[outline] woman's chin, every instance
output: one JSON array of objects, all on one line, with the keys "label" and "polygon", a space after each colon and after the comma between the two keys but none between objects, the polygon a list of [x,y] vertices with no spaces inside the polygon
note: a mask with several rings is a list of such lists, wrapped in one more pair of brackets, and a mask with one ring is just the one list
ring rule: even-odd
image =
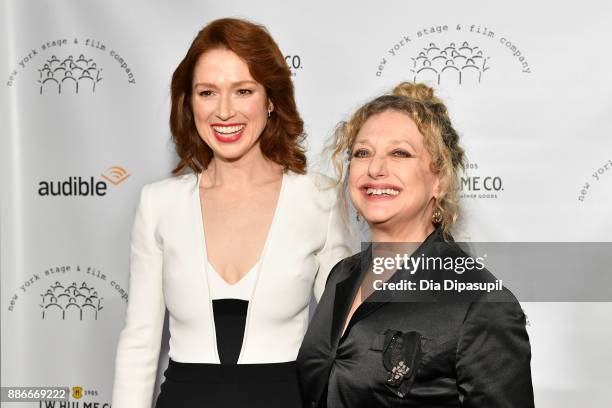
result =
[{"label": "woman's chin", "polygon": [[215,159],[227,162],[233,162],[240,159],[240,158],[244,156],[244,152],[230,152],[223,150],[222,150],[214,152]]},{"label": "woman's chin", "polygon": [[240,159],[250,153],[254,147],[253,145],[249,146],[246,142],[245,144],[226,145],[216,146],[213,150],[214,156],[218,159],[225,161],[235,161]]},{"label": "woman's chin", "polygon": [[370,213],[366,213],[362,215],[364,219],[369,225],[374,226],[383,224],[387,222],[391,219],[392,216],[393,215],[387,212],[372,212]]}]

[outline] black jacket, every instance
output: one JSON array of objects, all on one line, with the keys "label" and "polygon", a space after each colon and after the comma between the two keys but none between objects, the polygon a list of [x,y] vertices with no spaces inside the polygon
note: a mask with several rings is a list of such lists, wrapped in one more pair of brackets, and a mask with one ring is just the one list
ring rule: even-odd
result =
[{"label": "black jacket", "polygon": [[[530,365],[531,354],[528,335],[525,329],[525,315],[513,295],[506,288],[494,295],[487,294],[451,301],[437,298],[431,301],[403,302],[376,299],[376,292],[358,307],[344,334],[340,336],[346,317],[365,272],[361,266],[364,257],[372,257],[369,249],[339,262],[332,270],[323,295],[312,319],[297,358],[300,383],[305,408],[414,407],[529,408],[534,407]],[[437,228],[416,251],[446,257],[467,256],[454,242],[445,242]],[[482,279],[490,281],[496,279],[485,269]],[[397,271],[392,279],[400,275]]]}]

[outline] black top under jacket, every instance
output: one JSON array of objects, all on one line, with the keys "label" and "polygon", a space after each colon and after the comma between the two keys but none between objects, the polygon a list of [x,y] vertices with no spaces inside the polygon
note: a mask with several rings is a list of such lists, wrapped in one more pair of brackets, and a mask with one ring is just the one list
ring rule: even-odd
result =
[{"label": "black top under jacket", "polygon": [[[534,404],[530,365],[531,355],[525,315],[516,298],[505,288],[500,292],[483,292],[453,300],[438,298],[438,293],[426,301],[392,301],[388,298],[377,299],[377,291],[368,297],[353,314],[345,333],[341,336],[344,323],[365,272],[362,261],[371,255],[371,248],[341,261],[332,269],[324,292],[309,326],[297,358],[299,380],[305,408],[446,407],[483,408],[533,408]],[[439,227],[421,245],[415,253],[447,257],[468,256],[453,242],[443,240]],[[484,269],[480,278],[484,281],[495,281],[495,277]],[[400,275],[398,270],[389,281]]]}]

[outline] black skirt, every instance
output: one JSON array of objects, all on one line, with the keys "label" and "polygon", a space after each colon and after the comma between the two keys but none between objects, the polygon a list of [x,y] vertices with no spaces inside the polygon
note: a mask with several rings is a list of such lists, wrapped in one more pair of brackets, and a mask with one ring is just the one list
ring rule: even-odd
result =
[{"label": "black skirt", "polygon": [[260,364],[226,364],[188,363],[175,362],[170,358],[168,367],[164,374],[166,379],[162,384],[155,408],[211,408],[215,407],[232,408],[276,408],[301,408],[302,404],[297,378],[295,362]]}]

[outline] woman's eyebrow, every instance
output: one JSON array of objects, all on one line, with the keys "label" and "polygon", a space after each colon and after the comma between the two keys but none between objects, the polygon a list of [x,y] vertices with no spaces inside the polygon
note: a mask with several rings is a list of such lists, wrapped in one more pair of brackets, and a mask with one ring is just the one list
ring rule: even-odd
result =
[{"label": "woman's eyebrow", "polygon": [[366,140],[362,139],[357,139],[359,140],[355,140],[354,144],[365,144],[372,145],[372,144],[369,140],[365,139]]},{"label": "woman's eyebrow", "polygon": [[209,88],[216,88],[216,86],[214,84],[205,82],[197,82],[199,83],[194,83],[193,87],[201,86]]},{"label": "woman's eyebrow", "polygon": [[257,85],[257,82],[249,80],[244,80],[242,81],[238,81],[232,84],[232,86],[233,86],[252,85],[253,86]]},{"label": "woman's eyebrow", "polygon": [[408,140],[402,139],[396,139],[388,141],[393,144],[397,144],[404,143],[411,145],[411,144]]},{"label": "woman's eyebrow", "polygon": [[[257,82],[249,80],[241,80],[243,81],[239,81],[231,83],[231,87],[237,87],[241,86],[250,85],[254,86],[257,85]],[[210,88],[216,88],[218,87],[214,84],[206,82],[198,82],[193,85],[194,87],[201,86],[207,87]]]}]

